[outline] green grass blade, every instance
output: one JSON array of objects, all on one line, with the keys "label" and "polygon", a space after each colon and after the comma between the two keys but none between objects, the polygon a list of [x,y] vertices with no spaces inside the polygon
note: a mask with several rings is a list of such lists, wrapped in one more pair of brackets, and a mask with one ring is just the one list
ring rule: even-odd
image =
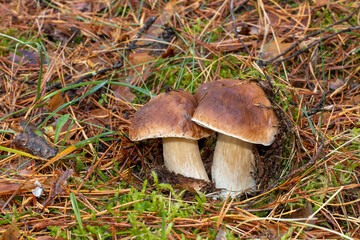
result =
[{"label": "green grass blade", "polygon": [[166,240],[165,232],[166,228],[165,221],[165,211],[163,211],[162,214],[162,225],[161,234],[162,234],[161,238],[162,240]]},{"label": "green grass blade", "polygon": [[70,198],[73,208],[75,216],[81,230],[81,233],[82,231],[84,237],[86,237],[86,235],[85,230],[83,226],[81,217],[77,201],[74,193],[70,193]]},{"label": "green grass blade", "polygon": [[37,88],[36,100],[37,102],[40,98],[41,87],[41,83],[43,71],[43,55],[41,46],[37,43],[36,44],[39,50],[40,60],[40,68],[38,81]]},{"label": "green grass blade", "polygon": [[40,157],[35,156],[25,152],[18,150],[9,148],[2,146],[0,146],[0,150],[9,152],[20,155],[26,157],[35,158],[33,159],[37,159]]},{"label": "green grass blade", "polygon": [[56,144],[58,142],[59,136],[61,132],[62,127],[65,125],[69,118],[69,114],[68,114],[61,116],[56,125],[55,133],[54,138],[54,143]]}]

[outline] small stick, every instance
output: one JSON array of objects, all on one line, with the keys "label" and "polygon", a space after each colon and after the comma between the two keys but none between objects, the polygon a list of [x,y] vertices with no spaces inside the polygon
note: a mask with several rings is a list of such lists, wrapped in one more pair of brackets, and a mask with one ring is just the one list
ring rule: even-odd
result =
[{"label": "small stick", "polygon": [[[236,21],[234,13],[234,2],[235,1],[231,0],[230,5],[230,12],[232,17],[234,30],[235,35],[238,39],[243,45],[245,49],[249,56],[251,56],[251,53],[249,49],[245,43],[240,37],[238,34],[237,30]],[[240,4],[238,7],[239,8],[243,5],[249,1],[247,0],[246,0],[241,3]]]}]

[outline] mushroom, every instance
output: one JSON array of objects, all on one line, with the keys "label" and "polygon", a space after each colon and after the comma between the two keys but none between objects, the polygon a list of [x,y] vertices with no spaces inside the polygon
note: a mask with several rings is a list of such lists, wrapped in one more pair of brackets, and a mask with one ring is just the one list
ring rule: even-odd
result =
[{"label": "mushroom", "polygon": [[160,94],[136,112],[131,122],[129,135],[131,140],[136,141],[153,138],[162,138],[163,144],[163,154],[165,166],[171,171],[181,174],[185,176],[210,181],[207,174],[201,158],[197,141],[199,139],[211,135],[212,131],[208,129],[203,128],[190,120],[196,106],[196,101],[194,96],[188,92],[180,90],[175,90]]},{"label": "mushroom", "polygon": [[200,86],[196,93],[196,97],[198,101],[198,106],[193,116],[192,120],[201,126],[218,132],[218,137],[214,153],[212,171],[212,178],[217,188],[222,188],[226,189],[221,196],[225,196],[230,190],[233,191],[232,196],[238,193],[256,186],[255,180],[252,175],[253,169],[255,165],[255,159],[252,149],[254,144],[261,144],[267,146],[273,142],[278,131],[277,124],[277,119],[273,110],[269,108],[271,104],[262,89],[255,84],[248,83],[242,84],[240,81],[232,80],[219,81],[206,83]]}]

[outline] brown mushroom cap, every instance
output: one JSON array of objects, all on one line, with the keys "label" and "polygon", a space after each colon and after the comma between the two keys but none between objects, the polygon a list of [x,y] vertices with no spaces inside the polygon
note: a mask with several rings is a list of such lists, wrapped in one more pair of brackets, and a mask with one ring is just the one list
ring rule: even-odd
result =
[{"label": "brown mushroom cap", "polygon": [[244,81],[237,80],[231,79],[221,79],[223,80],[218,80],[204,83],[202,84],[197,88],[195,96],[197,101],[199,101],[206,95],[208,91],[211,91],[217,88],[222,87],[239,85],[244,84]]},{"label": "brown mushroom cap", "polygon": [[248,142],[256,144],[269,145],[273,142],[275,136],[278,130],[278,121],[273,110],[265,107],[272,105],[261,88],[255,84],[242,84],[237,85],[217,87],[207,92],[201,99],[192,119],[194,121],[200,125],[226,135]]},{"label": "brown mushroom cap", "polygon": [[159,94],[159,95],[136,112],[130,126],[130,139],[134,141],[138,141],[151,138],[177,137],[196,140],[211,135],[212,131],[204,128],[191,121],[196,105],[196,101],[194,96],[188,92],[180,90],[176,90]]}]

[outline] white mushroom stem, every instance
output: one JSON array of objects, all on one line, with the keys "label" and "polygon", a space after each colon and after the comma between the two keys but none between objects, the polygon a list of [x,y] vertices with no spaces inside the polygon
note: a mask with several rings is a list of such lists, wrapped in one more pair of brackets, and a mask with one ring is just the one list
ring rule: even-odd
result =
[{"label": "white mushroom stem", "polygon": [[[255,186],[256,184],[251,174],[253,171],[255,159],[252,150],[252,144],[233,137],[218,133],[218,137],[213,159],[212,174],[212,178],[215,183],[216,188],[223,188],[228,190],[235,191],[230,195],[233,196],[240,192]],[[229,191],[222,192],[222,197],[226,196]]]},{"label": "white mushroom stem", "polygon": [[180,138],[163,138],[163,148],[164,162],[166,167],[171,171],[181,174],[185,176],[204,180],[209,182],[209,179],[202,161],[201,158],[197,141],[188,139]]}]

